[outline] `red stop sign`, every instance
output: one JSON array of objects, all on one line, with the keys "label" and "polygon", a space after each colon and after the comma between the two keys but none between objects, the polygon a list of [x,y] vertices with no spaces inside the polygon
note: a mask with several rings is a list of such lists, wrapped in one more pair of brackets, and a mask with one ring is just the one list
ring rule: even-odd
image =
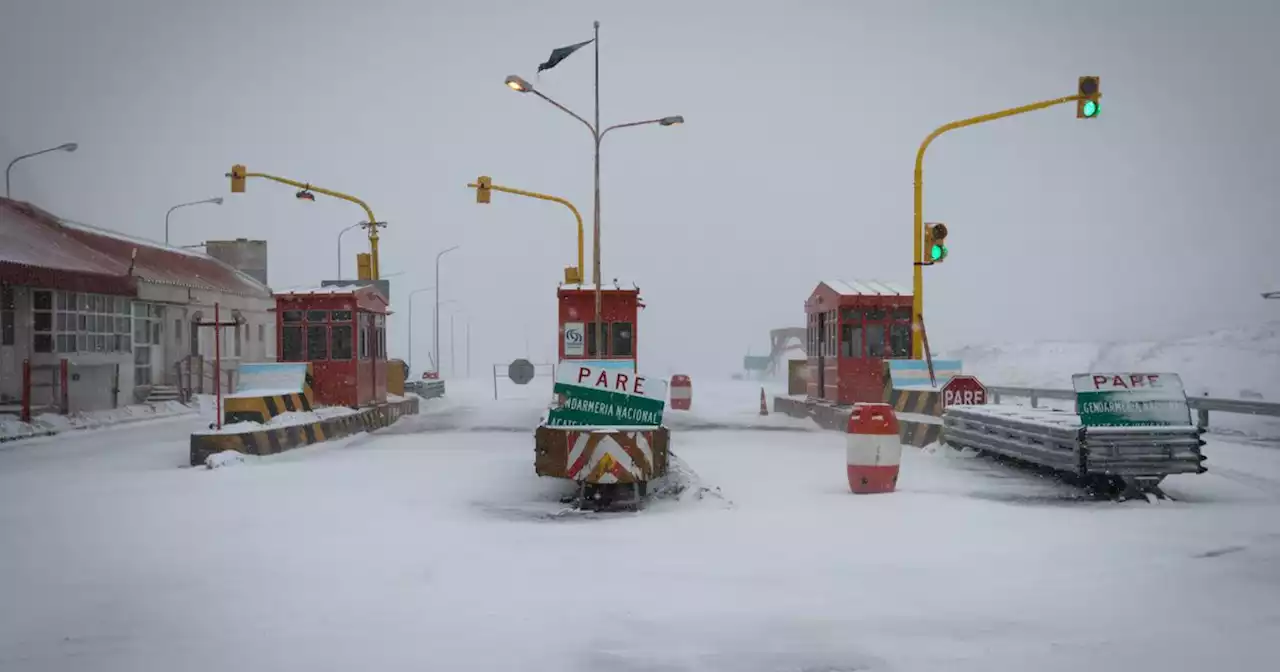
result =
[{"label": "red stop sign", "polygon": [[958,375],[951,378],[942,388],[943,406],[960,405],[979,405],[987,403],[987,392],[985,387],[976,377],[967,375]]}]

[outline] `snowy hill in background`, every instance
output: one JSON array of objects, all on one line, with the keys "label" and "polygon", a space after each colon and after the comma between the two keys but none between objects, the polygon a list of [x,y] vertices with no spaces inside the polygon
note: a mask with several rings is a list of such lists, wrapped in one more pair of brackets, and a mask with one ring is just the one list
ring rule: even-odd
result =
[{"label": "snowy hill in background", "polygon": [[[1165,341],[1106,343],[1055,341],[963,347],[939,353],[938,358],[962,359],[964,372],[975,375],[986,384],[1058,389],[1071,389],[1071,374],[1093,371],[1134,371],[1171,372],[1180,374],[1189,396],[1258,399],[1280,403],[1280,321],[1255,327],[1215,331],[1204,335]],[[1280,418],[1267,419],[1215,413],[1211,418],[1211,426],[1271,437],[1280,436]]]},{"label": "snowy hill in background", "polygon": [[1216,331],[1205,335],[1166,341],[1107,343],[1052,341],[965,347],[940,353],[939,358],[962,359],[965,373],[977,375],[986,384],[1064,389],[1071,388],[1071,374],[1095,371],[1166,371],[1180,374],[1189,395],[1231,398],[1259,398],[1280,403],[1280,321],[1253,328]]}]

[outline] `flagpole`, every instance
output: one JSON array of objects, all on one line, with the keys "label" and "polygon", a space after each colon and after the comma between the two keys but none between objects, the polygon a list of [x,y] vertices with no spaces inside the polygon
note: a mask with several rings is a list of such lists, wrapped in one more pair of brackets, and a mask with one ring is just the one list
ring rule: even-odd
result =
[{"label": "flagpole", "polygon": [[593,39],[595,58],[594,90],[595,104],[594,126],[593,131],[595,136],[594,173],[593,240],[593,282],[595,286],[595,308],[596,356],[603,359],[606,348],[603,326],[602,301],[600,222],[601,215],[600,192],[600,152],[602,135],[600,121],[599,74],[599,33],[600,21],[593,21],[594,35]]}]

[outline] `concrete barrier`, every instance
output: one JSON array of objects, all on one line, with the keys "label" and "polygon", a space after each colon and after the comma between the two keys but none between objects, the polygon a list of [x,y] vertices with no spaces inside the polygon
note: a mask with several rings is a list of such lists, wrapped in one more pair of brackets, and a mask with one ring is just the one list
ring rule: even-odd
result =
[{"label": "concrete barrier", "polygon": [[259,430],[230,433],[195,433],[190,437],[190,466],[201,466],[210,455],[230,450],[250,455],[265,456],[332,439],[389,426],[405,415],[418,414],[420,401],[415,397],[408,397],[402,401],[390,402],[353,413],[303,424],[279,427],[265,427]]}]

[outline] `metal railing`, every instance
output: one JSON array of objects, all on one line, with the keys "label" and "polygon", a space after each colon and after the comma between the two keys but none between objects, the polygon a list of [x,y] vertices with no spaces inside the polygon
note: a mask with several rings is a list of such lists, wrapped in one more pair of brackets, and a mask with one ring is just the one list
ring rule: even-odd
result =
[{"label": "metal railing", "polygon": [[405,391],[416,394],[425,399],[437,398],[445,396],[445,381],[440,379],[428,379],[430,380],[408,381],[405,384]]},{"label": "metal railing", "polygon": [[[1187,399],[1189,407],[1197,412],[1199,427],[1209,427],[1209,411],[1236,414],[1275,417],[1280,417],[1280,403],[1252,400],[1189,396]],[[1037,407],[1040,399],[1075,401],[1076,395],[1073,390],[1033,388],[1028,387],[986,386],[994,403],[999,403],[1001,396],[1024,398],[1029,399],[1031,408]]]}]

